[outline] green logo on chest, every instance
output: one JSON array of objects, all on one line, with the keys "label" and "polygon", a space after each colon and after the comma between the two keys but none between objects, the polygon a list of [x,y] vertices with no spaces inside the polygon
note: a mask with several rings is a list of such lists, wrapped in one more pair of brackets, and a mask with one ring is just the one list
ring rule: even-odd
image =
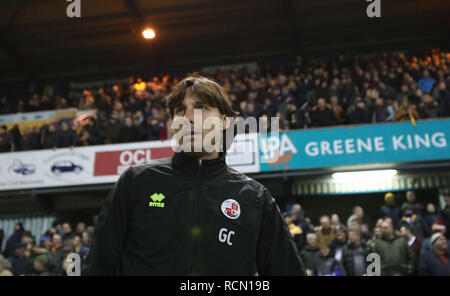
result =
[{"label": "green logo on chest", "polygon": [[150,197],[152,201],[149,202],[149,207],[164,207],[164,203],[161,201],[165,199],[165,196],[161,193],[155,193],[150,196]]}]

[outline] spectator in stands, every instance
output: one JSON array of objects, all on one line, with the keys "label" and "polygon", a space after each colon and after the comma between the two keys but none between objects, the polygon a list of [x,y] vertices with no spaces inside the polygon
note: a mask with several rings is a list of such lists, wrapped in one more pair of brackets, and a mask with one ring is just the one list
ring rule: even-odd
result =
[{"label": "spectator in stands", "polygon": [[106,116],[111,114],[113,109],[112,104],[112,98],[105,92],[105,88],[101,87],[99,90],[99,94],[95,105],[97,106],[97,110],[99,114],[99,115]]},{"label": "spectator in stands", "polygon": [[435,79],[431,78],[428,70],[424,70],[426,71],[423,71],[423,77],[418,81],[418,85],[420,89],[423,93],[429,93],[435,85],[436,81]]},{"label": "spectator in stands", "polygon": [[63,253],[63,243],[61,237],[58,233],[54,233],[52,236],[52,244],[50,248],[48,266],[49,264],[49,271],[53,273],[56,269],[57,270],[60,265],[62,259]]},{"label": "spectator in stands", "polygon": [[344,124],[346,121],[346,116],[343,108],[339,101],[338,97],[335,95],[330,97],[330,105],[332,112],[333,110],[334,117],[336,120],[336,124],[341,125],[339,124]]},{"label": "spectator in stands", "polygon": [[86,224],[83,222],[79,222],[76,224],[75,233],[75,234],[81,237],[82,233],[85,232],[86,228]]},{"label": "spectator in stands", "polygon": [[22,236],[22,243],[25,247],[25,256],[28,258],[34,257],[35,256],[37,252],[37,248],[35,245],[33,237],[30,231],[25,231]]},{"label": "spectator in stands", "polygon": [[356,108],[351,112],[349,117],[350,123],[354,124],[358,124],[367,123],[370,121],[370,113],[367,111],[365,102],[361,100],[358,100],[354,103],[356,103]]},{"label": "spectator in stands", "polygon": [[0,153],[5,152],[10,152],[12,148],[11,147],[11,141],[10,136],[7,131],[7,127],[5,125],[1,125],[3,126],[0,126]]},{"label": "spectator in stands", "polygon": [[69,107],[69,105],[66,98],[58,96],[56,98],[56,109],[65,109]]},{"label": "spectator in stands", "polygon": [[414,191],[407,191],[406,194],[406,201],[403,205],[407,204],[414,208],[414,214],[416,214],[420,216],[423,216],[424,211],[424,207],[423,204],[416,201],[416,196]]},{"label": "spectator in stands", "polygon": [[450,239],[450,193],[445,193],[447,194],[444,194],[445,208],[440,211],[441,221],[442,219],[442,224],[445,226],[446,230],[445,234],[447,239]]},{"label": "spectator in stands", "polygon": [[406,223],[402,222],[404,223],[400,223],[400,233],[406,240],[408,244],[408,245],[412,250],[415,256],[415,263],[414,274],[415,276],[417,271],[418,265],[418,258],[420,257],[420,253],[423,241],[423,239],[414,235],[413,230],[410,224]]},{"label": "spectator in stands", "polygon": [[38,134],[34,131],[32,132],[29,126],[24,126],[23,128],[23,132],[21,144],[21,150],[24,151],[30,150],[34,150],[39,148],[40,139]]},{"label": "spectator in stands", "polygon": [[98,145],[102,143],[104,135],[98,120],[93,119],[89,121],[89,122],[84,128],[88,133],[87,141],[89,145]]},{"label": "spectator in stands", "polygon": [[32,261],[33,269],[29,275],[36,276],[48,276],[52,275],[48,270],[49,255],[47,254],[43,254],[36,256]]},{"label": "spectator in stands", "polygon": [[13,276],[13,272],[12,274],[11,269],[12,268],[11,264],[4,256],[0,255],[0,276]]},{"label": "spectator in stands", "polygon": [[14,231],[12,235],[8,238],[4,254],[6,258],[13,255],[15,246],[21,243],[22,241],[22,236],[24,232],[23,224],[20,222],[14,225]]},{"label": "spectator in stands", "polygon": [[91,245],[91,241],[92,239],[90,234],[86,231],[83,231],[81,235],[81,248],[79,249],[79,253],[80,257],[84,260],[90,250]]},{"label": "spectator in stands", "polygon": [[12,254],[8,259],[11,263],[11,270],[12,272],[15,276],[26,275],[31,271],[31,264],[28,257],[25,255],[26,245],[20,242],[15,245],[13,249],[13,253]]},{"label": "spectator in stands", "polygon": [[340,226],[341,222],[340,223],[340,218],[338,214],[335,213],[331,215],[331,221],[330,219],[331,224],[331,228],[334,230]]},{"label": "spectator in stands", "polygon": [[360,206],[355,206],[352,211],[352,215],[347,219],[347,226],[348,228],[352,227],[352,222],[355,218],[356,219],[360,222],[361,225],[363,222],[364,211],[363,208]]},{"label": "spectator in stands", "polygon": [[122,128],[119,140],[122,144],[123,143],[133,142],[137,140],[137,136],[138,128],[133,125],[132,118],[130,117],[126,117],[125,120],[123,128]]},{"label": "spectator in stands", "polygon": [[317,102],[317,105],[312,108],[311,117],[312,125],[316,127],[320,127],[334,125],[336,121],[336,119],[332,109],[331,110],[331,106],[327,104],[324,98],[319,98]]},{"label": "spectator in stands", "polygon": [[51,101],[49,96],[45,94],[44,93],[41,97],[41,101],[39,106],[40,110],[45,111],[52,110],[56,107],[54,105]]},{"label": "spectator in stands", "polygon": [[385,107],[384,100],[381,98],[377,98],[375,101],[374,107],[375,107],[373,112],[372,115],[372,121],[373,123],[384,122],[388,121],[388,119],[393,117],[389,112],[389,111],[386,106]]},{"label": "spectator in stands", "polygon": [[44,125],[42,128],[42,136],[41,147],[44,149],[52,149],[56,147],[57,141],[57,133],[54,124],[50,124],[48,125]]},{"label": "spectator in stands", "polygon": [[421,97],[422,101],[419,106],[418,111],[419,117],[424,119],[433,118],[437,118],[439,114],[439,106],[438,102],[435,101],[431,95],[427,94],[426,94]]},{"label": "spectator in stands", "polygon": [[2,97],[0,100],[0,114],[6,114],[13,113],[12,107],[11,109],[9,105],[6,97]]},{"label": "spectator in stands", "polygon": [[331,242],[335,239],[335,234],[331,227],[329,215],[323,215],[320,219],[320,226],[316,233],[317,234],[318,242],[319,247],[324,246],[329,246]]},{"label": "spectator in stands", "polygon": [[430,240],[431,248],[427,249],[423,249],[421,253],[419,265],[419,275],[428,276],[450,276],[450,257],[448,251],[448,242],[443,234],[439,232],[434,233]]},{"label": "spectator in stands", "polygon": [[294,223],[294,214],[291,212],[283,214],[285,222],[288,227],[291,234],[292,238],[296,245],[298,250],[302,250],[304,247],[305,243],[306,243],[304,239],[303,230],[298,226]]},{"label": "spectator in stands", "polygon": [[320,255],[316,261],[315,272],[317,276],[340,276],[345,275],[344,269],[339,261],[335,259],[333,255],[329,246],[325,245],[320,247]]},{"label": "spectator in stands", "polygon": [[77,143],[77,137],[75,132],[72,128],[67,122],[63,121],[61,124],[61,129],[57,131],[56,147],[61,148],[66,148],[68,147],[73,148]]},{"label": "spectator in stands", "polygon": [[335,235],[335,239],[331,242],[329,246],[334,257],[337,261],[342,262],[342,255],[343,247],[346,245],[347,241],[347,231],[346,227],[342,224],[340,224],[334,229]]},{"label": "spectator in stands", "polygon": [[29,98],[27,105],[25,109],[26,112],[34,112],[40,110],[40,105],[39,107],[40,101],[40,99],[38,95],[36,94],[34,94],[30,100]]},{"label": "spectator in stands", "polygon": [[121,134],[122,126],[121,122],[115,118],[115,116],[111,117],[108,124],[106,128],[105,137],[105,142],[109,144],[113,143],[119,143]]},{"label": "spectator in stands", "polygon": [[429,237],[429,230],[426,225],[421,216],[419,216],[414,213],[414,209],[416,209],[410,204],[406,203],[402,205],[402,211],[403,215],[401,221],[401,222],[406,223],[408,223],[412,228],[414,235],[422,239]]},{"label": "spectator in stands", "polygon": [[78,105],[78,109],[83,110],[87,110],[96,108],[95,107],[95,100],[90,90],[85,89],[83,92],[83,96],[81,97]]},{"label": "spectator in stands", "polygon": [[409,97],[412,93],[409,89],[408,84],[404,83],[405,84],[402,84],[399,94],[398,92],[396,96],[396,101],[400,103],[401,103],[404,97]]},{"label": "spectator in stands", "polygon": [[305,220],[305,214],[300,204],[296,203],[292,205],[291,211],[293,215],[294,223],[301,228],[304,236],[304,240],[306,241],[306,235],[312,231],[313,230],[309,227],[309,223]]},{"label": "spectator in stands", "polygon": [[300,252],[302,260],[305,265],[306,271],[308,275],[313,275],[316,266],[316,262],[319,256],[320,256],[317,235],[314,233],[308,233],[307,236],[307,245],[301,253]]},{"label": "spectator in stands", "polygon": [[412,119],[417,120],[419,117],[419,113],[417,112],[416,105],[410,104],[408,97],[403,97],[401,103],[398,108],[394,117],[395,122],[396,121],[409,121]]},{"label": "spectator in stands", "polygon": [[342,264],[344,268],[346,276],[361,276],[366,273],[367,263],[366,264],[367,257],[371,252],[371,248],[365,244],[361,240],[361,234],[359,230],[352,228],[350,228],[348,232],[348,243],[343,247],[342,254]]},{"label": "spectator in stands", "polygon": [[20,151],[22,146],[22,136],[19,128],[17,124],[15,124],[11,130],[10,132],[10,136],[12,147],[12,151]]},{"label": "spectator in stands", "polygon": [[380,239],[382,237],[382,233],[381,224],[383,221],[383,219],[378,219],[374,228],[374,239],[377,240],[375,239]]},{"label": "spectator in stands", "polygon": [[62,226],[63,233],[62,238],[63,243],[67,240],[73,239],[76,234],[74,233],[73,233],[71,225],[67,222],[64,222]]},{"label": "spectator in stands", "polygon": [[393,223],[393,226],[396,227],[400,221],[401,215],[402,215],[401,210],[401,209],[395,202],[395,197],[393,193],[390,192],[385,194],[384,201],[385,199],[385,203],[380,209],[380,213],[379,217],[382,218],[388,217],[392,219]]},{"label": "spectator in stands", "polygon": [[426,206],[426,210],[424,215],[423,218],[428,230],[430,230],[433,224],[434,225],[439,219],[440,221],[440,215],[437,213],[435,205],[432,203],[428,203]]},{"label": "spectator in stands", "polygon": [[381,263],[381,276],[390,276],[401,275],[406,276],[412,274],[414,266],[414,253],[408,245],[404,237],[398,236],[395,232],[391,220],[385,218],[381,224],[382,234],[382,238],[375,240],[374,252],[380,255]]}]

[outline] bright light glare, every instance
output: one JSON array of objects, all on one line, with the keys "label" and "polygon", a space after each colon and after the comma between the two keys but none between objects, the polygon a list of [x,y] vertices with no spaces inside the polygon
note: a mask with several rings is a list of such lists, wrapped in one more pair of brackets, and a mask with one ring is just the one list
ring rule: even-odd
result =
[{"label": "bright light glare", "polygon": [[149,28],[148,28],[142,31],[143,38],[144,37],[146,39],[151,39],[155,38],[156,35],[154,30]]},{"label": "bright light glare", "polygon": [[335,173],[331,176],[336,180],[349,181],[354,181],[358,180],[370,182],[377,180],[383,179],[387,179],[397,174],[397,170],[377,170],[375,171],[365,171],[347,172]]}]

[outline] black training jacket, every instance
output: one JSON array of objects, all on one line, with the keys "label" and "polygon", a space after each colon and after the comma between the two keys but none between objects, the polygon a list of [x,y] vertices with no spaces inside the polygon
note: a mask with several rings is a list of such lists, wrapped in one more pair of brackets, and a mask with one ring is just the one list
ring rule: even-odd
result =
[{"label": "black training jacket", "polygon": [[181,152],[172,157],[145,164],[131,167],[120,177],[99,216],[94,235],[92,248],[82,266],[82,275],[253,275],[256,271],[261,275],[305,275],[304,268],[288,229],[274,199],[263,185],[226,165],[224,152],[217,159],[200,161]]}]

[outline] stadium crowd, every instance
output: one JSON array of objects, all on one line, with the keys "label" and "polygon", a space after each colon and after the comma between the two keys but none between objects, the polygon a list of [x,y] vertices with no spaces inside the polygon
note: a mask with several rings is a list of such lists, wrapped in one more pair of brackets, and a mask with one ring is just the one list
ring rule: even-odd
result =
[{"label": "stadium crowd", "polygon": [[[364,208],[355,206],[349,218],[342,222],[338,214],[320,216],[319,225],[313,225],[310,218],[305,217],[305,213],[299,203],[291,205],[288,212],[283,213],[287,225],[309,275],[316,276],[359,276],[366,275],[370,264],[366,257],[373,252],[380,256],[381,275],[434,275],[450,275],[450,257],[448,250],[450,219],[450,193],[444,197],[447,206],[438,212],[434,203],[429,203],[425,206],[417,202],[414,191],[409,191],[403,204],[399,205],[393,193],[385,193],[385,204],[381,207],[378,215],[379,219],[373,227],[367,226]],[[94,230],[94,226],[86,226],[84,222],[77,223],[74,231],[69,223],[56,223],[36,241],[29,231],[25,231],[20,223],[15,226],[15,232],[8,238],[5,250],[0,257],[0,275],[66,276],[67,264],[65,260],[68,254],[75,252],[80,255],[82,263],[89,251]]]},{"label": "stadium crowd", "polygon": [[[212,77],[224,87],[235,109],[241,117],[279,116],[281,130],[310,128],[336,125],[404,121],[450,116],[450,53],[433,50],[421,57],[402,53],[364,58],[338,58],[325,61],[309,61],[278,66],[265,65],[252,72],[245,68],[235,71],[217,71]],[[51,96],[47,93],[35,94],[28,100],[21,99],[17,101],[0,97],[0,114],[14,113],[75,107],[81,110],[96,109],[98,114],[82,125],[74,124],[70,121],[57,124],[20,128],[16,125],[9,130],[4,126],[0,126],[0,152],[17,151],[140,141],[169,139],[169,115],[165,98],[181,78],[166,75],[147,82],[140,78],[129,77],[129,83],[120,83],[95,89],[85,89],[80,97],[67,98],[60,96]]]}]

